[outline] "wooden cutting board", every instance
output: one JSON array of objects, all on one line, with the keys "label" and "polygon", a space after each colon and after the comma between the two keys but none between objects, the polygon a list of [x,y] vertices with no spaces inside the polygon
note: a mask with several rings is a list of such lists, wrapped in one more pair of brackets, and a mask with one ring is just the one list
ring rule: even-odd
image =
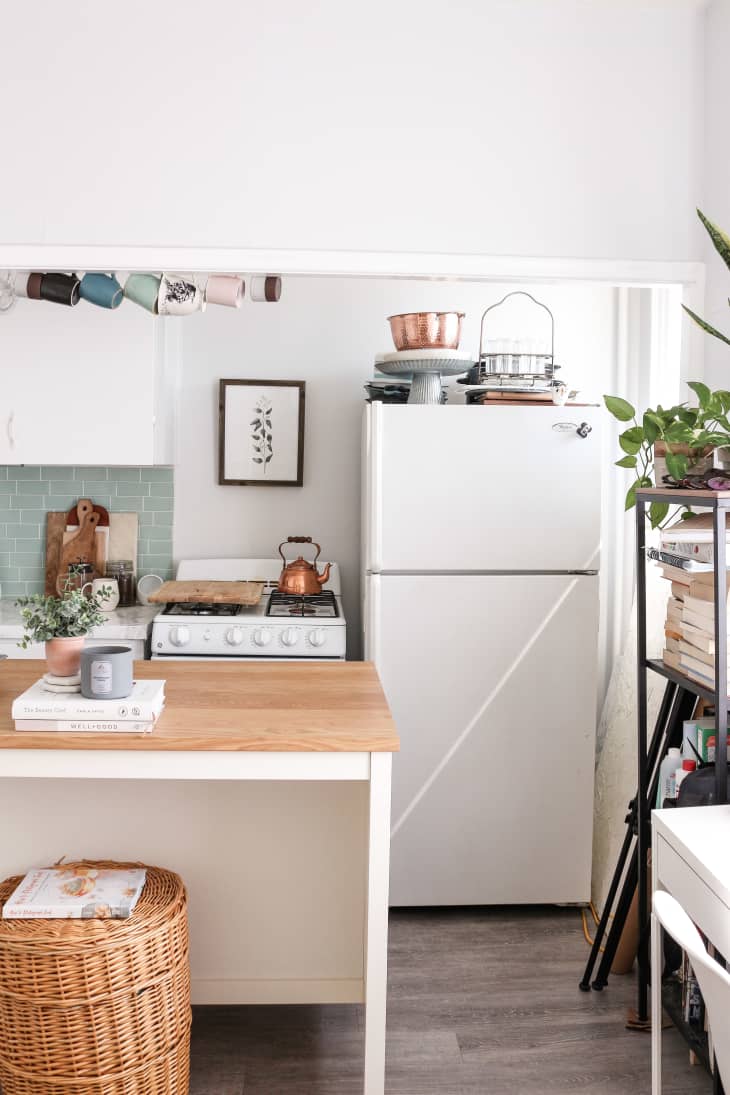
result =
[{"label": "wooden cutting board", "polygon": [[194,603],[226,603],[252,606],[258,604],[263,593],[264,583],[251,581],[204,581],[185,580],[181,581],[168,581],[147,597],[150,602],[159,603],[183,602]]},{"label": "wooden cutting board", "polygon": [[[97,527],[95,535],[95,570],[99,575],[103,574],[107,559],[131,559],[136,573],[137,566],[137,552],[139,519],[137,513],[112,513],[108,515],[109,527]],[[61,566],[61,561],[64,548],[78,533],[78,528],[67,528],[68,513],[56,512],[47,512],[46,532],[45,594],[54,596],[57,592],[56,585]]]},{"label": "wooden cutting board", "polygon": [[56,584],[59,571],[61,554],[66,526],[67,516],[65,512],[47,512],[46,531],[45,589],[46,595],[56,595]]}]

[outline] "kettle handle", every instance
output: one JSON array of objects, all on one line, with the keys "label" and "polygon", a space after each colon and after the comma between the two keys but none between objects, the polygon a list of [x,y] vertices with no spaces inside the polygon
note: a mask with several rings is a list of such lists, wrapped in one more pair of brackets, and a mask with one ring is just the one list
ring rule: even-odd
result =
[{"label": "kettle handle", "polygon": [[[278,551],[285,565],[286,565],[286,559],[282,550],[284,546],[290,543],[309,544],[313,543],[311,536],[289,536],[286,541],[283,541],[279,546]],[[319,544],[315,543],[313,545],[318,550],[313,561],[315,564],[321,552],[321,548]]]}]

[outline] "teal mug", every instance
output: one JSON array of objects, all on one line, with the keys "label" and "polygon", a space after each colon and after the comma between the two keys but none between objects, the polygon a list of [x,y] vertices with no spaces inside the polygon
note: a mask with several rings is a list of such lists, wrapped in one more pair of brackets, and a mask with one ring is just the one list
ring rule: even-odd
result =
[{"label": "teal mug", "polygon": [[124,293],[120,284],[114,276],[96,272],[84,273],[80,285],[80,292],[81,298],[97,306],[110,309],[114,309],[120,306],[124,297]]},{"label": "teal mug", "polygon": [[161,279],[151,274],[143,273],[131,273],[127,279],[123,290],[126,297],[150,312],[157,313]]}]

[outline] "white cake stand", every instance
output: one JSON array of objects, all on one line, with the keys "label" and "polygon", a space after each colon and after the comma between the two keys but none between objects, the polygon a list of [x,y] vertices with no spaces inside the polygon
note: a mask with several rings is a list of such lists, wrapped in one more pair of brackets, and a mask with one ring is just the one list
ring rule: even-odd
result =
[{"label": "white cake stand", "polygon": [[423,349],[389,353],[379,356],[376,365],[378,371],[387,376],[404,378],[411,377],[411,386],[408,404],[441,404],[441,378],[463,374],[474,364],[472,356],[465,352],[447,349]]}]

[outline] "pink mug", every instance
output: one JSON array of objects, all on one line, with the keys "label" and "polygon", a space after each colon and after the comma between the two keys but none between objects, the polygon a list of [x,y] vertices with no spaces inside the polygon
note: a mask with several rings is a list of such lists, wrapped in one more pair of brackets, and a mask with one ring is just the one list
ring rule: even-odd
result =
[{"label": "pink mug", "polygon": [[205,289],[205,299],[207,303],[237,308],[241,306],[245,290],[245,283],[241,277],[230,275],[212,275],[208,277]]}]

